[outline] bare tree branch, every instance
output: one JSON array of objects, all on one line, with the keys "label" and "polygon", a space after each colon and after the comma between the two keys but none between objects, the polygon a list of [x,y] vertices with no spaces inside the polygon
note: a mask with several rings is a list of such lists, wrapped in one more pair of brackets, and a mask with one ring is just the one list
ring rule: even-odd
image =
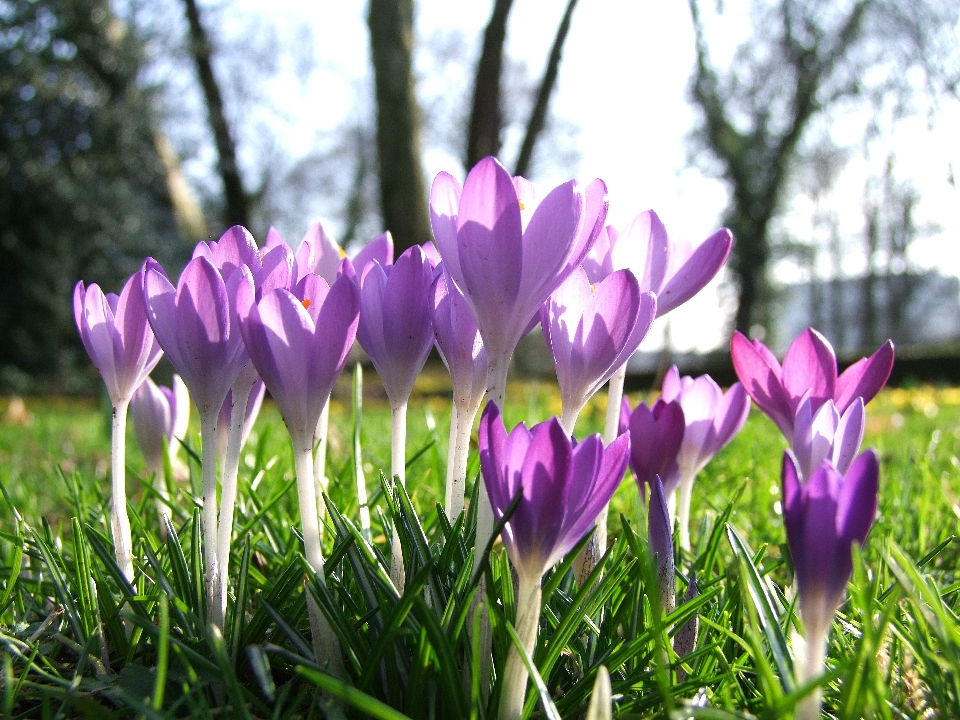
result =
[{"label": "bare tree branch", "polygon": [[545,71],[538,90],[536,100],[527,125],[526,132],[516,164],[515,175],[526,175],[529,171],[534,149],[538,138],[545,124],[550,98],[557,79],[563,48],[570,26],[573,12],[578,0],[569,0],[557,31]]},{"label": "bare tree branch", "polygon": [[224,226],[240,225],[249,226],[250,218],[250,200],[245,190],[238,166],[235,140],[225,113],[222,95],[212,67],[212,48],[207,34],[202,24],[196,0],[183,0],[190,31],[190,52],[198,74],[206,105],[209,124],[213,133],[218,155],[218,170],[224,186]]},{"label": "bare tree branch", "polygon": [[429,242],[431,233],[427,210],[425,181],[420,161],[421,151],[419,106],[416,99],[412,69],[413,34],[413,0],[370,0],[368,14],[370,42],[375,78],[377,110],[377,141],[382,215],[384,223],[393,235],[396,252],[401,252],[415,244]]},{"label": "bare tree branch", "polygon": [[469,123],[465,166],[468,171],[483,157],[499,154],[501,147],[502,113],[501,94],[501,79],[507,23],[513,0],[495,0],[491,16],[486,27],[481,55],[476,69],[473,102]]}]

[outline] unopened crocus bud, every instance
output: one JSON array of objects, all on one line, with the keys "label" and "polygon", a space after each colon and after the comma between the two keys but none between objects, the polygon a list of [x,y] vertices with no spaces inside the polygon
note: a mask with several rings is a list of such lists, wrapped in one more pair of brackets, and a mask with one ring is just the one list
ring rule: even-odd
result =
[{"label": "unopened crocus bud", "polygon": [[650,492],[648,518],[648,531],[650,554],[656,558],[657,578],[660,594],[660,605],[665,617],[675,610],[675,597],[676,589],[674,549],[672,527],[662,483],[659,476],[655,476]]},{"label": "unopened crocus bud", "polygon": [[628,402],[625,397],[622,402],[620,431],[629,433],[631,440],[630,466],[644,498],[647,486],[652,485],[655,477],[659,476],[668,499],[679,484],[680,477],[677,459],[683,437],[685,425],[682,407],[677,401],[667,402],[659,399],[651,409],[641,401],[631,413]]}]

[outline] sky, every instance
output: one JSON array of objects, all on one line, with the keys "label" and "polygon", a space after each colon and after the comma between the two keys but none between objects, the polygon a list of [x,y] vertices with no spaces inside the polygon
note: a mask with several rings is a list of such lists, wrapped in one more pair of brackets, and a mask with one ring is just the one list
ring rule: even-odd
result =
[{"label": "sky", "polygon": [[[690,152],[686,138],[697,117],[686,96],[694,59],[694,37],[687,3],[644,0],[581,0],[574,14],[550,111],[574,126],[579,159],[575,177],[586,182],[600,176],[607,184],[610,202],[608,223],[621,227],[643,209],[655,208],[671,235],[699,242],[717,228],[728,197],[724,183],[706,175]],[[364,2],[316,3],[299,0],[271,0],[276,16],[306,20],[312,32],[314,68],[306,79],[296,77],[292,67],[280,72],[270,86],[268,102],[290,111],[295,119],[285,130],[286,143],[308,146],[320,131],[331,131],[360,112],[361,96],[372,88]],[[913,247],[913,259],[922,266],[960,275],[960,199],[947,177],[960,163],[960,107],[941,107],[931,128],[923,115],[901,127],[896,136],[898,168],[921,188],[920,220],[940,228]],[[539,79],[565,5],[564,0],[515,0],[507,35],[507,55],[526,64],[530,78]],[[705,350],[725,344],[730,333],[722,321],[734,308],[719,279],[696,300],[672,313],[670,343],[678,350]],[[418,0],[416,22],[418,42],[461,33],[470,65],[475,62],[491,3]],[[836,206],[842,234],[852,238],[861,230],[864,181],[876,164],[854,158],[838,180],[831,202]],[[750,34],[743,0],[728,0],[723,18],[710,26],[711,55],[721,66]],[[423,158],[428,179],[443,169],[463,178],[460,157],[436,147]],[[809,232],[812,208],[801,201],[788,208],[783,225],[801,236]],[[423,54],[419,55],[420,90],[427,94],[444,84]],[[857,118],[839,118],[833,135],[856,145]],[[806,270],[784,262],[775,269],[777,278],[787,282],[807,279]],[[509,167],[514,160],[519,137],[507,136],[504,157]],[[854,252],[842,268],[845,273],[861,272],[864,263]],[[236,0],[235,8],[252,13],[263,11],[256,0]],[[570,179],[556,173],[535,178],[547,187]],[[662,328],[656,329],[649,345],[661,342]]]}]

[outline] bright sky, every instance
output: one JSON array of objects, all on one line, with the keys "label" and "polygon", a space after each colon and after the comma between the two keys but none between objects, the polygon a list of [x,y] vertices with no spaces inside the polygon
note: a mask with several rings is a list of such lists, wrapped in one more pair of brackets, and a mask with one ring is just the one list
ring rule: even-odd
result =
[{"label": "bright sky", "polygon": [[[715,229],[726,202],[726,187],[689,164],[685,138],[696,117],[685,96],[694,59],[693,32],[686,2],[591,0],[578,3],[566,45],[551,111],[578,126],[579,179],[604,178],[610,195],[609,223],[621,226],[641,210],[654,207],[672,234],[699,241]],[[317,67],[305,85],[283,75],[272,85],[270,101],[300,114],[301,121],[291,132],[289,143],[309,143],[318,129],[333,129],[357,113],[358,96],[371,88],[364,2],[312,3],[299,0],[272,0],[277,13],[308,19],[313,27]],[[957,189],[946,182],[949,172],[960,165],[960,109],[953,105],[940,114],[932,131],[921,118],[898,133],[898,160],[922,191],[920,221],[933,220],[944,230],[917,244],[913,257],[922,264],[960,275],[960,222]],[[507,54],[526,63],[530,77],[539,79],[565,5],[564,0],[515,0],[507,36]],[[476,59],[491,3],[417,0],[418,39],[461,30],[471,64]],[[671,343],[678,349],[706,349],[726,343],[728,336],[720,326],[724,301],[713,286],[672,315]],[[864,179],[870,168],[854,161],[837,184],[842,232],[854,237],[861,227]],[[737,11],[745,2],[730,0],[723,26],[711,34],[711,51],[718,62],[725,60],[750,29]],[[460,158],[435,149],[424,158],[429,179],[444,169],[463,178]],[[801,205],[784,222],[800,235],[809,225],[809,209]],[[800,271],[787,265],[778,270],[784,280],[804,279]],[[507,138],[505,161],[513,164],[518,139]],[[263,7],[255,0],[240,0],[239,6],[255,12]],[[546,186],[568,180],[560,176],[534,178]],[[856,272],[862,264],[853,259],[845,272]]]}]

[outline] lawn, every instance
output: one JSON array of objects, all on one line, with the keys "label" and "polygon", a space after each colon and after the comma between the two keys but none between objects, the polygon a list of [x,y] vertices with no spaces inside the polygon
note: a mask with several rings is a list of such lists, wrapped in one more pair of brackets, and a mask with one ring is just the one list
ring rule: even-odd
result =
[{"label": "lawn", "polygon": [[[275,409],[267,402],[242,457],[227,620],[223,634],[205,627],[199,523],[200,479],[196,417],[186,451],[191,478],[177,486],[171,505],[173,534],[163,533],[131,429],[127,460],[137,573],[132,587],[114,565],[108,509],[110,444],[109,407],[92,401],[28,398],[23,425],[6,418],[0,429],[0,654],[3,717],[265,717],[494,718],[501,684],[480,689],[470,609],[479,577],[473,574],[473,515],[447,519],[441,509],[449,416],[446,386],[436,373],[423,376],[409,413],[407,493],[392,493],[380,474],[390,463],[390,411],[369,373],[359,423],[360,459],[353,452],[358,417],[348,377],[341,379],[332,406],[328,469],[330,509],[324,540],[326,586],[305,579],[290,441]],[[580,587],[569,570],[572,555],[543,579],[543,610],[526,710],[530,717],[583,717],[599,666],[611,671],[615,717],[787,717],[806,690],[794,682],[790,650],[798,623],[780,502],[780,463],[785,444],[772,422],[755,410],[742,431],[699,476],[693,492],[693,553],[677,553],[677,594],[682,595],[694,570],[700,593],[664,618],[656,605],[656,578],[647,553],[645,510],[630,474],[614,498],[609,523],[611,549],[594,575]],[[865,446],[877,449],[881,462],[879,512],[830,635],[823,709],[832,717],[960,717],[960,542],[960,388],[885,389],[868,407]],[[495,669],[508,654],[515,585],[505,553],[495,544],[486,569]],[[312,591],[341,641],[349,683],[335,681],[312,662],[305,598]],[[554,383],[529,382],[508,387],[506,424],[538,422],[560,411]],[[394,523],[403,540],[408,584],[401,595],[389,584],[386,557]],[[681,660],[670,649],[669,637],[696,616],[700,626],[695,651]],[[369,537],[358,527],[357,466],[365,474],[374,519]],[[604,393],[579,418],[577,437],[602,429]],[[468,477],[479,473],[475,446]]]}]

